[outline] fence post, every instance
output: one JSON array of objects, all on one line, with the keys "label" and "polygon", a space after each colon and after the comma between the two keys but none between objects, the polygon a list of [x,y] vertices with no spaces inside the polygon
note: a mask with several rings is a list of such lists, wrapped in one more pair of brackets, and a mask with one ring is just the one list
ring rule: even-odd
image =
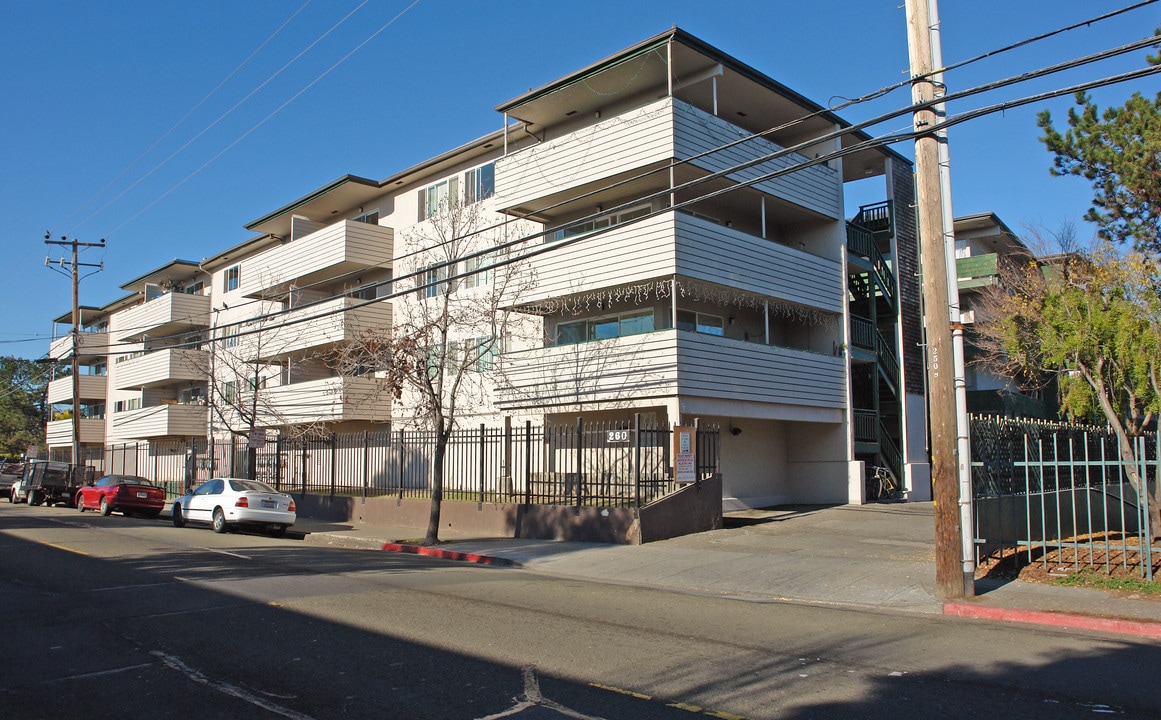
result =
[{"label": "fence post", "polygon": [[404,431],[400,429],[399,435],[397,463],[398,469],[398,496],[400,500],[403,498],[404,472]]},{"label": "fence post", "polygon": [[331,432],[330,454],[331,458],[330,479],[330,494],[334,496],[336,489],[337,459],[337,433]]},{"label": "fence post", "polygon": [[640,450],[640,431],[641,413],[635,412],[633,418],[633,454],[634,484],[634,518],[638,517],[641,504],[641,483]]},{"label": "fence post", "polygon": [[532,463],[532,457],[531,420],[526,420],[525,429],[525,505],[531,505]]},{"label": "fence post", "polygon": [[301,466],[301,493],[305,496],[307,489],[307,456],[308,440],[302,437],[301,441],[302,445]]},{"label": "fence post", "polygon": [[484,501],[485,488],[486,446],[486,425],[481,422],[480,427],[479,477],[479,502],[481,506]]},{"label": "fence post", "polygon": [[511,416],[505,416],[504,419],[501,478],[502,476],[504,484],[503,490],[507,498],[510,500],[514,493],[513,483],[512,460],[512,429]]},{"label": "fence post", "polygon": [[364,503],[368,495],[369,477],[370,466],[369,447],[369,431],[365,429],[363,438],[364,444],[363,484],[363,490],[362,495]]},{"label": "fence post", "polygon": [[577,416],[576,443],[576,506],[578,514],[583,500],[581,485],[582,487],[583,467],[583,417]]}]

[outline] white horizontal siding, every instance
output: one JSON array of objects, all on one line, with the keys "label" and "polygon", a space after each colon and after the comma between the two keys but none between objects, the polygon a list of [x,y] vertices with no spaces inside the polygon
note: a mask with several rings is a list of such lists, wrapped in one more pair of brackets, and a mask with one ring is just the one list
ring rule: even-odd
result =
[{"label": "white horizontal siding", "polygon": [[843,408],[846,402],[845,365],[841,358],[673,330],[669,330],[603,341],[510,353],[501,357],[502,381],[497,391],[497,405],[503,409],[570,406],[586,403],[638,403],[644,399],[684,396],[828,409]]},{"label": "white horizontal siding", "polygon": [[363,268],[386,268],[392,266],[394,231],[389,227],[344,220],[298,239],[270,249],[242,262],[240,281],[241,292],[247,296],[261,296],[264,291],[297,283],[318,282]]},{"label": "white horizontal siding", "polygon": [[621,287],[652,279],[679,275],[836,313],[843,311],[842,264],[678,212],[670,212],[588,236],[528,260],[536,284],[521,297],[522,305],[602,289]]},{"label": "white horizontal siding", "polygon": [[[78,356],[82,362],[104,356],[109,353],[109,334],[104,332],[83,332],[78,334],[77,342]],[[71,334],[53,341],[50,346],[48,357],[58,361],[72,356],[73,339]]]},{"label": "white horizontal siding", "polygon": [[[613,287],[655,277],[672,276],[676,268],[674,256],[672,214],[665,214],[579,239],[531,259],[528,264],[535,276],[535,285],[520,298],[522,303],[564,296],[597,288]],[[530,245],[527,250],[540,249],[541,245]]]},{"label": "white horizontal siding", "polygon": [[167,349],[153,352],[116,364],[113,382],[115,389],[124,390],[183,382],[207,380],[210,363],[208,351],[181,349]]},{"label": "white horizontal siding", "polygon": [[119,440],[174,436],[192,436],[203,437],[207,434],[209,408],[201,405],[163,404],[129,411],[111,413],[108,431],[108,440]]},{"label": "white horizontal siding", "polygon": [[843,277],[840,263],[690,216],[678,213],[676,217],[676,270],[677,274],[837,313],[843,310]]},{"label": "white horizontal siding", "polygon": [[181,332],[193,328],[210,326],[211,296],[180,293],[168,293],[115,315],[116,325],[115,337],[120,342],[172,328],[172,332]]},{"label": "white horizontal siding", "polygon": [[[72,419],[47,422],[46,427],[46,444],[50,447],[68,446],[72,444],[73,434],[73,423]],[[102,444],[105,440],[105,419],[83,418],[80,421],[80,442],[87,444]]]},{"label": "white horizontal siding", "polygon": [[[99,375],[79,375],[79,383],[80,399],[85,400],[101,400],[107,398],[107,376]],[[47,386],[46,400],[48,404],[72,402],[73,378],[69,376],[51,381]]]},{"label": "white horizontal siding", "polygon": [[684,395],[821,408],[844,408],[846,403],[845,363],[843,359],[801,351],[678,331],[678,364],[679,394]]},{"label": "white horizontal siding", "polygon": [[390,393],[381,389],[377,381],[371,378],[355,377],[330,377],[322,379],[263,389],[260,405],[268,407],[271,417],[267,419],[270,424],[288,424],[355,420],[372,421],[384,421],[390,418],[391,402]]},{"label": "white horizontal siding", "polygon": [[261,357],[269,358],[355,339],[361,331],[375,328],[389,334],[392,320],[392,305],[385,301],[354,307],[367,301],[344,297],[334,299],[287,313],[268,331],[269,336],[261,339]]},{"label": "white horizontal siding", "polygon": [[[836,170],[823,166],[814,166],[756,184],[757,188],[764,192],[835,219],[841,218],[841,181]],[[706,152],[749,135],[747,131],[681,101],[675,101],[676,157],[681,160]],[[721,171],[782,149],[776,144],[762,138],[755,139],[692,161],[696,165],[712,172]],[[733,180],[743,182],[798,164],[806,160],[802,155],[790,154],[727,175]]]},{"label": "white horizontal siding", "polygon": [[496,196],[498,204],[507,207],[520,206],[532,200],[609,177],[632,169],[667,160],[673,156],[673,118],[670,100],[663,99],[648,105],[583,128],[560,138],[513,153],[496,161]]}]

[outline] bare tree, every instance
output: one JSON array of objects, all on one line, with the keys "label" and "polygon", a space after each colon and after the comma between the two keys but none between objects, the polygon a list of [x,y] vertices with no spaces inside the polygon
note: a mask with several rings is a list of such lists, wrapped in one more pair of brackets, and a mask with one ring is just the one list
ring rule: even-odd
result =
[{"label": "bare tree", "polygon": [[402,237],[393,296],[392,328],[364,328],[354,341],[334,349],[328,363],[342,375],[369,374],[378,379],[381,393],[389,393],[406,414],[393,412],[394,419],[433,431],[435,438],[429,520],[424,543],[438,544],[439,521],[445,485],[444,460],[450,436],[464,418],[492,412],[493,374],[498,355],[510,344],[528,335],[539,320],[515,311],[516,301],[535,284],[531,272],[512,258],[503,246],[507,237],[518,238],[525,229],[512,225],[491,226],[494,215],[484,210],[482,203],[462,203],[453,198]]}]

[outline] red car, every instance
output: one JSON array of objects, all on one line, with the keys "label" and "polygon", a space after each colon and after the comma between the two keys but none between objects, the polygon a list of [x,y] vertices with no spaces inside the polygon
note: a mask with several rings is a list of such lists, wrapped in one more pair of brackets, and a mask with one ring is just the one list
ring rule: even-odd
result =
[{"label": "red car", "polygon": [[139,515],[155,519],[160,514],[165,502],[165,491],[145,478],[127,475],[106,475],[96,480],[91,484],[81,487],[76,496],[76,506],[82,513],[86,510],[97,510],[103,515],[108,515],[115,510],[125,515]]}]

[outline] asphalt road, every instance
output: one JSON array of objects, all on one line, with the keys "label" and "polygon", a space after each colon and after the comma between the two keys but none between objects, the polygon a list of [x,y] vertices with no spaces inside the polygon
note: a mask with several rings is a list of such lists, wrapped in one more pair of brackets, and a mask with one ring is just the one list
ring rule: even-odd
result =
[{"label": "asphalt road", "polygon": [[0,716],[15,718],[498,718],[888,718],[1069,718],[1110,714],[1135,718],[1161,717],[1161,688],[1156,680],[1161,644],[944,617],[720,599],[546,577],[521,570],[468,565],[401,554],[342,549],[246,534],[217,535],[204,528],[175,529],[166,523],[0,503],[0,608],[4,622],[0,660]]}]

